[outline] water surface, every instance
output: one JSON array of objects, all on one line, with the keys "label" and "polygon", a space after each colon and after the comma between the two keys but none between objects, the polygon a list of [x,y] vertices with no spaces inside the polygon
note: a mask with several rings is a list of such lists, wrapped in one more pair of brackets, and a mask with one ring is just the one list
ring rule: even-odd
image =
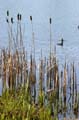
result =
[{"label": "water surface", "polygon": [[[69,62],[75,61],[77,64],[79,61],[79,31],[77,27],[79,24],[79,0],[38,0],[21,0],[23,1],[17,0],[10,0],[4,1],[6,0],[0,0],[0,48],[2,48],[8,46],[7,26],[6,21],[6,11],[8,10],[10,11],[10,15],[14,17],[15,27],[16,25],[16,16],[18,12],[22,14],[22,15],[23,20],[22,23],[25,29],[24,42],[24,44],[29,54],[31,50],[31,43],[32,37],[31,28],[31,24],[29,18],[30,15],[34,16],[33,17],[33,25],[35,36],[36,57],[36,59],[39,59],[41,51],[42,48],[43,54],[44,56],[48,56],[49,50],[50,29],[49,24],[49,19],[51,16],[52,20],[52,47],[56,46],[57,51],[57,56],[59,60],[60,63],[63,63],[65,59]],[[63,36],[64,40],[64,46],[62,47],[57,46],[56,45]]]}]

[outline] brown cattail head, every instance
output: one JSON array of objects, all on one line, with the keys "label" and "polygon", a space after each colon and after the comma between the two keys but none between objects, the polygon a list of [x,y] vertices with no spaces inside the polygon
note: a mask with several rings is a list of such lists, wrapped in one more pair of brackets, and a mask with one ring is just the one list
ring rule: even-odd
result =
[{"label": "brown cattail head", "polygon": [[7,16],[9,16],[9,10],[7,10]]},{"label": "brown cattail head", "polygon": [[9,23],[9,21],[10,20],[6,19],[6,22]]},{"label": "brown cattail head", "polygon": [[30,16],[30,20],[32,21],[32,16]]},{"label": "brown cattail head", "polygon": [[12,25],[14,22],[13,21],[13,17],[11,17],[11,21]]},{"label": "brown cattail head", "polygon": [[19,20],[19,12],[17,15],[17,20]]},{"label": "brown cattail head", "polygon": [[19,18],[21,21],[22,19],[22,15],[20,13]]},{"label": "brown cattail head", "polygon": [[50,25],[52,23],[52,19],[50,17],[49,22],[50,20]]}]

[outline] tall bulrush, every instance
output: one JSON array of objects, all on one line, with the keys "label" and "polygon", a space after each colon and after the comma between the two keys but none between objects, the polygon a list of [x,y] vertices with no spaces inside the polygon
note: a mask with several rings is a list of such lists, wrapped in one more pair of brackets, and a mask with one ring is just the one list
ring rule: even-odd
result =
[{"label": "tall bulrush", "polygon": [[20,74],[19,65],[19,55],[17,50],[16,49],[15,57],[15,61],[16,73],[16,84],[17,82],[16,86],[20,85],[19,84],[19,72]]},{"label": "tall bulrush", "polygon": [[63,95],[63,83],[62,85],[63,79],[63,71],[61,71],[60,82],[60,95],[59,93],[60,99],[60,109],[61,113],[63,109],[63,103],[62,101],[63,97],[62,99]]},{"label": "tall bulrush", "polygon": [[36,80],[35,69],[35,65],[31,54],[30,62],[30,66],[29,77],[29,82],[30,88],[31,96],[33,96],[34,100],[35,103],[36,92],[35,88]]},{"label": "tall bulrush", "polygon": [[[7,16],[6,21],[8,25],[8,35],[9,43],[8,54],[7,58],[6,63],[7,64],[9,65],[8,70],[9,68],[9,72],[8,75],[9,73],[8,77],[9,75],[8,80],[8,85],[11,90],[13,85],[11,84],[13,84],[12,82],[13,76],[12,78],[13,74],[12,76],[13,72],[12,68],[13,69],[12,63],[13,65],[11,58],[12,60],[12,53],[13,53],[12,49],[16,48],[15,47],[14,45],[15,45],[15,39],[14,40],[12,25],[13,27],[13,17],[10,18],[9,13],[9,11],[7,11]],[[7,53],[6,54],[7,56]],[[13,44],[13,43],[14,43],[14,44]]]},{"label": "tall bulrush", "polygon": [[57,69],[56,76],[56,89],[55,87],[56,95],[56,99],[57,103],[56,101],[57,108],[57,112],[58,112],[59,106],[59,71]]},{"label": "tall bulrush", "polygon": [[18,41],[19,37],[18,34],[19,36],[19,25],[20,17],[19,19],[20,14],[18,12],[17,17],[17,29],[16,40],[17,50],[19,46],[19,39]]},{"label": "tall bulrush", "polygon": [[53,74],[54,78],[53,76],[54,82],[54,89],[58,88],[57,87],[58,77],[57,79],[58,75],[57,76],[58,72],[58,66],[55,60],[54,67]]},{"label": "tall bulrush", "polygon": [[47,62],[46,67],[47,65],[46,74],[46,86],[48,90],[49,87],[49,64],[47,59]]},{"label": "tall bulrush", "polygon": [[35,59],[35,40],[34,36],[35,38],[34,34],[33,21],[33,19],[31,15],[30,18],[32,29],[32,40],[31,44],[32,46],[31,47],[34,59]]},{"label": "tall bulrush", "polygon": [[69,95],[68,103],[70,106],[70,111],[72,109],[71,106],[72,108],[71,104],[72,100],[72,76],[71,69],[72,69],[70,65],[69,73],[69,75],[67,70],[68,77],[68,81],[69,89],[68,97]]},{"label": "tall bulrush", "polygon": [[34,74],[33,72],[35,81],[34,88],[34,104],[36,101],[36,63],[34,58],[33,61],[33,68]]},{"label": "tall bulrush", "polygon": [[2,91],[4,92],[6,88],[6,54],[4,49],[2,52],[2,57],[1,55],[2,59],[2,81],[3,79],[2,83],[3,81],[3,87],[2,85],[3,89]]},{"label": "tall bulrush", "polygon": [[12,82],[12,56],[10,55],[8,59],[8,63],[9,67],[8,70],[9,68],[9,72],[8,83],[9,89],[12,90],[12,85],[13,87]]},{"label": "tall bulrush", "polygon": [[8,27],[8,37],[9,43],[8,41],[9,46],[8,51],[9,49],[9,54],[11,54],[13,48],[14,50],[15,48],[15,41],[13,33],[13,26],[14,20],[13,22],[13,17],[10,18],[9,11],[7,11],[7,15],[6,20]]},{"label": "tall bulrush", "polygon": [[78,92],[77,89],[77,81],[76,70],[75,71],[75,102],[76,104],[78,99],[77,92]]},{"label": "tall bulrush", "polygon": [[[21,24],[22,20],[22,15],[18,13],[17,16],[17,31],[16,40],[17,48],[21,48],[19,49],[23,51],[23,39],[22,26],[22,22]],[[20,57],[21,57],[21,56],[20,55]]]},{"label": "tall bulrush", "polygon": [[39,81],[40,91],[42,94],[43,86],[44,77],[43,74],[43,64],[42,53],[42,49],[41,51],[41,57],[39,70]]},{"label": "tall bulrush", "polygon": [[16,65],[15,67],[16,58],[15,54],[11,57],[13,58],[12,63],[13,64],[12,67],[12,73],[13,71],[12,75],[13,85],[13,89],[16,90]]},{"label": "tall bulrush", "polygon": [[78,119],[78,97],[77,93],[78,95],[77,88],[77,82],[76,69],[75,71],[75,76],[74,87],[75,91],[74,89],[74,102],[73,109],[74,113]]},{"label": "tall bulrush", "polygon": [[35,103],[36,95],[36,86],[35,88],[36,84],[36,67],[35,54],[35,42],[34,35],[33,24],[33,20],[31,15],[30,18],[32,29],[32,36],[31,49],[31,57],[30,70],[30,75],[31,87],[34,89],[32,89],[34,100]]},{"label": "tall bulrush", "polygon": [[74,105],[74,92],[75,88],[74,90],[75,77],[75,72],[74,63],[73,61],[72,68],[72,105]]},{"label": "tall bulrush", "polygon": [[18,31],[17,30],[18,34],[17,32],[19,46],[18,46],[20,50],[19,53],[19,58],[20,66],[19,64],[20,68],[20,76],[21,74],[20,80],[20,84],[24,83],[23,82],[23,72],[22,74],[23,68],[23,36],[21,23],[22,19],[22,15],[20,14],[18,14],[17,17],[18,23],[18,27],[17,25],[18,29],[17,27]]},{"label": "tall bulrush", "polygon": [[[51,39],[52,41],[51,36],[51,27],[52,19],[50,17],[49,21],[50,25],[50,68],[51,68],[51,42],[52,44]],[[50,69],[50,73],[49,84],[51,90],[52,85],[50,84],[52,84],[51,81],[51,69]]]},{"label": "tall bulrush", "polygon": [[7,14],[6,21],[8,25],[8,31],[9,43],[8,41],[9,45],[9,54],[11,49],[10,43],[11,45],[11,41],[10,38],[11,40],[10,29],[9,16],[9,10],[7,10]]},{"label": "tall bulrush", "polygon": [[28,71],[27,58],[27,54],[25,53],[25,49],[23,52],[23,67],[24,75],[23,73],[24,79],[24,87],[26,83],[28,78]]},{"label": "tall bulrush", "polygon": [[[6,62],[5,67],[7,66],[6,72],[7,71],[9,70],[8,77],[8,85],[10,89],[10,86],[12,90],[15,85],[14,86],[14,81],[16,85],[16,80],[19,81],[17,83],[17,84],[20,83],[20,84],[22,83],[23,73],[23,64],[24,60],[23,55],[24,55],[23,51],[24,53],[23,49],[24,49],[23,45],[23,41],[22,36],[23,38],[22,34],[21,21],[22,17],[20,13],[17,18],[18,22],[18,27],[17,25],[18,29],[17,27],[18,30],[16,38],[14,37],[13,32],[13,25],[14,21],[12,16],[10,19],[9,11],[7,11],[7,16],[6,21],[8,25],[8,30],[9,42],[9,46],[8,53],[4,53],[6,54],[6,58],[8,58],[2,61],[5,62]],[[16,44],[18,40],[18,45],[16,45]],[[21,79],[20,81],[16,79],[19,78],[17,79]],[[19,48],[20,46],[20,51],[18,50]],[[20,75],[21,75],[20,78],[19,75]],[[16,76],[18,76],[18,77],[16,78]]]},{"label": "tall bulrush", "polygon": [[64,101],[64,105],[66,108],[66,90],[67,86],[66,88],[67,80],[67,72],[66,67],[66,63],[65,61],[64,72],[64,80],[63,89]]}]

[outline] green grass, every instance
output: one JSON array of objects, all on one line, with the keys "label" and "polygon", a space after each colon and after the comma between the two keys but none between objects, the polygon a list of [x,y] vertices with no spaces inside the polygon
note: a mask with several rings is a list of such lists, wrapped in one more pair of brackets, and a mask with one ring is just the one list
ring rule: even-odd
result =
[{"label": "green grass", "polygon": [[31,98],[27,84],[26,85],[25,89],[24,87],[19,88],[15,91],[14,89],[14,91],[6,90],[2,95],[0,98],[0,120],[56,120],[55,117],[54,118],[51,114],[51,107],[50,105],[52,104],[47,103],[49,104],[45,104],[44,99],[45,99],[45,95],[43,93],[39,92],[38,103],[39,104],[34,104],[33,100],[32,102],[31,99]]}]

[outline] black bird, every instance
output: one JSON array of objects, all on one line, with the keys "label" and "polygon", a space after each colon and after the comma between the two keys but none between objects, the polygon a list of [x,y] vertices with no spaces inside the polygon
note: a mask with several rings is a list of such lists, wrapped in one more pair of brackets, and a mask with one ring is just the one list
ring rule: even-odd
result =
[{"label": "black bird", "polygon": [[60,43],[56,43],[58,44],[56,45],[63,46],[63,43],[64,39],[62,38]]}]

